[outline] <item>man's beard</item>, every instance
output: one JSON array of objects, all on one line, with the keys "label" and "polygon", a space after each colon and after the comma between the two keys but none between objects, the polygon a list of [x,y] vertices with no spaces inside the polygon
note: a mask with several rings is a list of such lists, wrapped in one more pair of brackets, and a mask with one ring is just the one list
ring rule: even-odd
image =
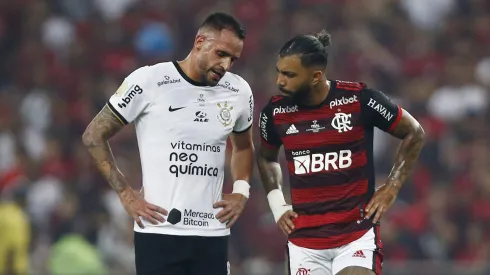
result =
[{"label": "man's beard", "polygon": [[[227,71],[225,71],[218,69],[212,68],[208,70],[202,75],[202,83],[203,83],[209,86],[216,86],[221,80],[224,76],[226,72]],[[219,80],[211,79],[210,79],[207,77],[211,74],[213,73],[217,74],[220,78]]]},{"label": "man's beard", "polygon": [[294,102],[299,103],[301,103],[305,101],[305,99],[307,99],[310,94],[310,87],[307,85],[302,85],[297,91],[293,92],[280,87],[279,89],[287,96],[292,98]]}]

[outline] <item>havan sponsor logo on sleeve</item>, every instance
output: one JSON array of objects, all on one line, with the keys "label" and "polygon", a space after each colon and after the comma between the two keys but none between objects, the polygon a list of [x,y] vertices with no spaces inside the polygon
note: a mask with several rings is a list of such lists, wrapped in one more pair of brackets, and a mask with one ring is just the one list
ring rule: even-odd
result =
[{"label": "havan sponsor logo on sleeve", "polygon": [[263,139],[267,141],[268,134],[267,133],[267,126],[268,118],[266,114],[261,112],[260,115],[259,126],[261,131],[261,135]]},{"label": "havan sponsor logo on sleeve", "polygon": [[378,112],[380,115],[388,121],[390,121],[393,119],[394,115],[390,112],[387,109],[387,108],[380,104],[375,100],[371,98],[370,99],[367,105]]}]

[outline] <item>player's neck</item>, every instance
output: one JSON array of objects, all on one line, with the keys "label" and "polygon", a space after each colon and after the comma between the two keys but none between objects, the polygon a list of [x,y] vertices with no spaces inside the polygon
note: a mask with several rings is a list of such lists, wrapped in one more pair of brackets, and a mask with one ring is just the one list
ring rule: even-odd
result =
[{"label": "player's neck", "polygon": [[199,73],[197,69],[197,65],[195,65],[196,63],[192,54],[189,54],[185,59],[181,61],[177,61],[177,62],[184,73],[191,79],[197,82],[201,82],[202,80]]},{"label": "player's neck", "polygon": [[326,80],[327,81],[323,82],[314,88],[310,94],[310,96],[306,98],[305,99],[302,103],[307,106],[315,106],[319,105],[323,103],[327,97],[330,91],[331,84],[330,81]]}]

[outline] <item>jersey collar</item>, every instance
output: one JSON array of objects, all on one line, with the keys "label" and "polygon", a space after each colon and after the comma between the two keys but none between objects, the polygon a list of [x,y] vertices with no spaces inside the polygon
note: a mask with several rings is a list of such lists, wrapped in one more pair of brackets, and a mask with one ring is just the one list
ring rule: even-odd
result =
[{"label": "jersey collar", "polygon": [[187,76],[178,63],[179,62],[174,61],[172,62],[177,70],[184,80],[185,80],[190,84],[196,86],[209,86],[204,83],[196,81]]}]

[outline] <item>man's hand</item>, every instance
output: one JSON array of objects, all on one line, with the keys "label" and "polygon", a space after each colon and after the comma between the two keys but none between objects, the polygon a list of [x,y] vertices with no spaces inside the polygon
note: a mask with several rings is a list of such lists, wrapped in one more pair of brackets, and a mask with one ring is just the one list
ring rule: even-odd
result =
[{"label": "man's hand", "polygon": [[168,216],[168,211],[162,208],[155,205],[149,203],[144,200],[143,193],[135,191],[131,188],[127,188],[119,194],[120,199],[122,204],[126,211],[136,222],[140,228],[145,228],[140,218],[141,217],[145,219],[155,225],[159,222],[163,223],[166,219],[161,215]]},{"label": "man's hand", "polygon": [[294,211],[290,210],[289,210],[285,212],[277,222],[277,223],[283,232],[284,233],[287,235],[291,234],[292,232],[295,228],[294,224],[292,220],[293,218],[297,218],[299,216]]},{"label": "man's hand", "polygon": [[384,184],[377,189],[376,190],[371,200],[368,204],[365,210],[367,214],[365,218],[369,219],[375,212],[376,214],[372,222],[375,224],[379,221],[386,212],[393,204],[398,194],[399,189],[388,184]]},{"label": "man's hand", "polygon": [[231,228],[237,220],[243,211],[247,199],[244,195],[236,193],[230,194],[223,194],[223,200],[217,202],[212,206],[215,208],[223,208],[215,217],[222,223],[227,223],[227,228]]}]

